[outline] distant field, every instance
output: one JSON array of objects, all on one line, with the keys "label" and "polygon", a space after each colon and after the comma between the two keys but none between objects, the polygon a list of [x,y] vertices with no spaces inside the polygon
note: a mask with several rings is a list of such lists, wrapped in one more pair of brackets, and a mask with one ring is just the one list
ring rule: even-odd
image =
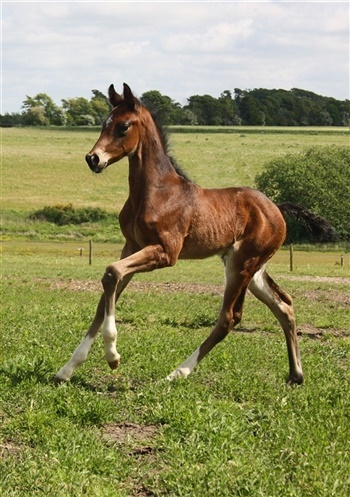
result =
[{"label": "distant field", "polygon": [[[127,163],[126,159],[112,166],[100,176],[94,176],[86,164],[84,158],[99,136],[100,129],[86,130],[44,129],[30,128],[3,128],[2,133],[3,160],[2,167],[2,207],[4,211],[27,212],[49,205],[73,203],[76,207],[86,206],[103,208],[112,211],[119,211],[127,196]],[[238,127],[231,133],[215,133],[210,130],[187,133],[172,133],[170,141],[171,151],[188,175],[196,182],[206,187],[239,185],[253,186],[255,177],[265,163],[276,157],[298,151],[308,146],[339,145],[345,146],[349,144],[349,132],[343,128],[252,128]]]}]

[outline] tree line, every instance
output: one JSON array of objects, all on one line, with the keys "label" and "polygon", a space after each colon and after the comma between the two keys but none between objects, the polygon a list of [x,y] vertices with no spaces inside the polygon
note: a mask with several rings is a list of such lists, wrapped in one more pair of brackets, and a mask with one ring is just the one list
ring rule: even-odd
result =
[{"label": "tree line", "polygon": [[[159,116],[160,120],[166,125],[197,125],[230,126],[234,125],[277,126],[350,126],[350,100],[341,101],[334,98],[321,96],[309,91],[295,88],[290,90],[274,89],[254,89],[242,90],[236,87],[234,91],[224,90],[218,98],[207,95],[193,95],[187,99],[187,104],[183,106],[169,97],[156,90],[147,91],[141,95],[140,99],[143,104]],[[22,105],[22,111],[18,113],[6,113],[1,116],[1,126],[8,126],[22,125],[27,126],[88,126],[101,125],[109,113],[110,107],[107,96],[95,88],[90,99],[80,97],[61,100],[62,106],[56,105],[50,96],[44,93],[40,93],[33,97],[27,96]]]}]

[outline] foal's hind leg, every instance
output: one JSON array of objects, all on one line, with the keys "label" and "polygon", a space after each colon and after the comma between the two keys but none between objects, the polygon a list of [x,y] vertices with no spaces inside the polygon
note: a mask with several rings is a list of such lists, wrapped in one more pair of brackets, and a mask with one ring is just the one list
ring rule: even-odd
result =
[{"label": "foal's hind leg", "polygon": [[289,370],[288,383],[292,384],[296,383],[300,385],[303,381],[303,375],[299,350],[293,306],[291,297],[277,285],[265,271],[265,265],[253,276],[248,288],[257,298],[268,306],[280,323],[283,329],[286,338],[289,362]]},{"label": "foal's hind leg", "polygon": [[250,276],[246,273],[239,271],[239,267],[235,263],[235,254],[233,250],[228,252],[224,260],[226,272],[226,284],[222,306],[217,323],[208,338],[194,351],[190,357],[166,378],[171,381],[178,377],[186,378],[196,366],[212,349],[217,344],[224,339],[232,328],[239,323],[241,319],[244,300],[248,284],[250,280]]}]

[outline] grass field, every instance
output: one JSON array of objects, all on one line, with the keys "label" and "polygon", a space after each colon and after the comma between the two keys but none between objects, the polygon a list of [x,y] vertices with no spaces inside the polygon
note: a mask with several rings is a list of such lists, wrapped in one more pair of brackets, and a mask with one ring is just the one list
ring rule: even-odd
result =
[{"label": "grass field", "polygon": [[[57,129],[5,128],[2,132],[2,143],[3,163],[2,167],[3,209],[18,212],[26,212],[49,205],[73,203],[75,207],[88,206],[96,206],[112,211],[119,212],[127,196],[127,160],[112,165],[103,175],[94,176],[89,169],[84,158],[99,136],[99,130],[71,131]],[[315,145],[338,145],[347,146],[349,142],[349,133],[342,128],[311,130],[307,127],[302,134],[296,132],[297,128],[282,128],[283,132],[269,133],[263,132],[261,128],[249,128],[239,127],[240,133],[175,133],[171,135],[170,143],[172,152],[182,167],[193,180],[205,187],[238,186],[253,186],[256,174],[261,171],[263,164],[276,157]]]},{"label": "grass field", "polygon": [[[8,497],[41,496],[64,497],[217,496],[282,497],[348,497],[350,490],[350,373],[350,254],[337,246],[330,251],[294,250],[294,272],[289,271],[289,251],[283,248],[270,262],[270,273],[294,298],[305,380],[301,387],[289,388],[284,383],[288,368],[284,337],[271,313],[248,294],[243,319],[238,329],[214,349],[187,380],[170,383],[163,380],[207,336],[216,319],[221,299],[223,271],[218,258],[201,261],[180,261],[176,267],[135,277],[117,306],[118,349],[122,356],[121,368],[111,374],[105,361],[102,340],[97,340],[86,363],[79,368],[69,384],[54,388],[52,378],[80,341],[92,319],[100,292],[99,280],[107,263],[118,258],[121,248],[119,233],[113,238],[110,226],[61,227],[27,220],[28,213],[43,206],[71,202],[77,206],[96,206],[117,211],[126,197],[126,164],[114,165],[103,176],[93,177],[82,159],[95,140],[97,133],[83,131],[3,129],[3,204],[2,285],[0,371],[0,494]],[[251,184],[261,164],[270,158],[314,144],[346,144],[348,137],[340,133],[245,133],[237,134],[175,133],[172,138],[174,153],[186,170],[199,184]],[[88,264],[88,238],[94,237],[93,265]],[[106,237],[94,238],[103,228],[108,230]]]}]

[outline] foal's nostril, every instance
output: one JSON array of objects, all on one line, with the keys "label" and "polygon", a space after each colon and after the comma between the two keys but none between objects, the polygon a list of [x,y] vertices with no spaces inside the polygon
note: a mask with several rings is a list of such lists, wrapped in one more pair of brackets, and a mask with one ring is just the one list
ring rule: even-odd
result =
[{"label": "foal's nostril", "polygon": [[97,166],[99,164],[100,160],[98,155],[94,154],[91,157],[92,164],[95,166]]},{"label": "foal's nostril", "polygon": [[87,154],[85,158],[88,164],[91,169],[95,169],[98,166],[99,162],[99,158],[97,154]]}]

